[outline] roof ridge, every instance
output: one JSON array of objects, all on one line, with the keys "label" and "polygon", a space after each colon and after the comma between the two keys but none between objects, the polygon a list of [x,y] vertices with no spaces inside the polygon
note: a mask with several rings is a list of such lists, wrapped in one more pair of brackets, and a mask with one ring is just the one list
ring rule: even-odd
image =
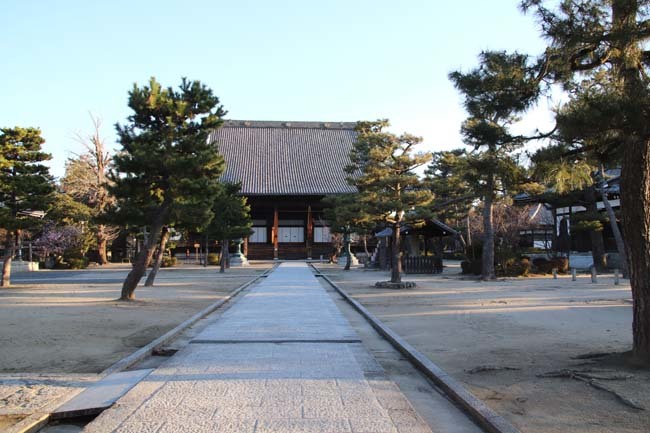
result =
[{"label": "roof ridge", "polygon": [[302,129],[354,129],[358,122],[336,122],[314,121],[260,121],[244,120],[226,119],[222,127],[227,128],[268,128],[287,129],[291,128]]}]

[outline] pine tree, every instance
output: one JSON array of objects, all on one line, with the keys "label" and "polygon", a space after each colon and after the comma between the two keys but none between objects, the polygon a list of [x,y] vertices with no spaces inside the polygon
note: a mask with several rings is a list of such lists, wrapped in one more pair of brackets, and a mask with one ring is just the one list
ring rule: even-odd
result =
[{"label": "pine tree", "polygon": [[6,287],[10,285],[11,263],[15,251],[16,243],[20,238],[23,230],[34,226],[37,222],[33,211],[44,211],[48,204],[53,188],[53,183],[47,167],[41,163],[50,160],[52,156],[42,151],[41,147],[45,140],[41,137],[39,128],[0,128],[0,226],[6,229],[5,254],[3,266],[1,286]]},{"label": "pine tree", "polygon": [[[609,78],[601,74],[596,74],[577,83],[570,83],[569,101],[556,112],[558,127],[557,139],[564,143],[568,143],[575,160],[579,160],[592,166],[585,192],[588,197],[587,211],[594,215],[599,215],[596,204],[599,198],[605,206],[621,260],[624,277],[629,278],[627,255],[623,238],[618,226],[615,214],[604,190],[601,186],[605,181],[604,166],[620,167],[623,149],[619,141],[619,131],[607,131],[601,127],[620,115],[620,113],[609,111],[616,108],[606,103],[609,91],[607,87]],[[598,233],[591,231],[592,250],[596,267],[601,271],[606,264],[602,231]],[[574,163],[569,167],[564,167],[563,172],[568,173],[574,172],[578,166]],[[600,107],[596,112],[590,109],[595,105]]]},{"label": "pine tree", "polygon": [[376,224],[368,213],[363,201],[357,192],[350,194],[341,194],[328,196],[323,199],[323,202],[326,207],[324,211],[324,216],[333,232],[343,235],[344,250],[346,262],[344,270],[350,270],[352,260],[351,245],[350,237],[354,232],[363,236],[373,228]]},{"label": "pine tree", "polygon": [[358,189],[360,199],[373,219],[384,221],[392,230],[392,252],[393,264],[391,272],[391,283],[397,284],[401,283],[401,229],[408,220],[418,219],[417,210],[427,205],[431,199],[431,192],[422,186],[422,182],[414,170],[428,162],[431,158],[429,154],[414,153],[414,147],[423,140],[409,134],[397,135],[383,131],[389,126],[387,119],[373,122],[358,122],[356,129],[358,136],[350,155],[351,163],[346,169],[349,174],[349,182]]},{"label": "pine tree", "polygon": [[143,222],[150,226],[150,235],[124,282],[120,300],[134,300],[134,292],[159,242],[163,227],[189,213],[209,221],[212,216],[211,207],[218,190],[218,179],[224,168],[224,162],[214,145],[208,143],[208,134],[221,125],[225,112],[211,90],[197,81],[182,80],[178,90],[171,88],[164,89],[153,77],[147,86],[139,87],[135,85],[129,93],[129,106],[134,112],[128,119],[128,125],[117,125],[118,140],[123,149],[114,157],[115,172],[111,177],[112,185],[110,189],[117,199],[118,216],[124,221],[139,224]]},{"label": "pine tree", "polygon": [[531,156],[533,179],[549,188],[543,193],[534,199],[556,206],[584,206],[587,210],[578,223],[572,226],[574,231],[585,230],[589,231],[594,266],[600,271],[607,267],[603,234],[605,220],[597,208],[597,204],[600,199],[605,204],[611,229],[614,235],[623,264],[622,268],[624,276],[628,277],[627,262],[623,240],[620,234],[615,214],[609,203],[606,192],[600,186],[601,171],[603,166],[603,158],[594,148],[590,151],[585,151],[580,147],[576,148],[576,143],[570,145],[561,142],[538,150]]},{"label": "pine tree", "polygon": [[486,280],[496,278],[494,264],[495,257],[494,250],[493,205],[499,192],[504,190],[505,182],[518,174],[517,162],[512,153],[521,147],[527,141],[525,137],[515,135],[510,132],[511,125],[519,120],[518,116],[532,106],[540,96],[539,75],[539,65],[530,61],[528,56],[516,53],[510,54],[503,52],[483,52],[480,56],[480,66],[467,73],[453,72],[448,76],[456,87],[464,96],[464,106],[469,115],[462,125],[461,130],[465,143],[475,149],[471,161],[473,173],[477,175],[475,186],[480,192],[483,204],[483,223],[484,229],[482,278]]},{"label": "pine tree", "polygon": [[240,195],[241,184],[221,183],[218,193],[214,200],[212,209],[214,216],[206,230],[208,235],[220,240],[221,246],[220,272],[224,272],[226,267],[229,252],[228,247],[231,240],[247,237],[252,233],[252,220],[250,216],[250,207],[247,203],[247,199]]},{"label": "pine tree", "polygon": [[546,53],[549,60],[548,77],[563,84],[568,91],[579,89],[580,80],[586,78],[600,90],[581,99],[581,108],[574,111],[574,115],[558,119],[559,127],[576,131],[584,137],[611,137],[612,148],[620,148],[622,156],[621,194],[622,227],[627,251],[633,302],[633,355],[643,361],[650,364],[650,80],[649,76],[650,52],[646,46],[650,38],[650,20],[648,16],[649,0],[562,0],[557,10],[547,8],[543,0],[526,0],[521,3],[523,11],[532,9],[540,20],[542,35],[550,41]]},{"label": "pine tree", "polygon": [[[456,149],[449,151],[433,152],[431,161],[425,172],[425,186],[431,190],[433,197],[430,209],[435,216],[447,225],[454,226],[458,229],[464,224],[463,220],[467,221],[473,202],[480,197],[480,193],[474,190],[475,183],[471,173],[469,161],[471,157],[465,149]],[[471,239],[470,233],[466,230],[466,239],[460,238],[462,243],[468,244]]]}]

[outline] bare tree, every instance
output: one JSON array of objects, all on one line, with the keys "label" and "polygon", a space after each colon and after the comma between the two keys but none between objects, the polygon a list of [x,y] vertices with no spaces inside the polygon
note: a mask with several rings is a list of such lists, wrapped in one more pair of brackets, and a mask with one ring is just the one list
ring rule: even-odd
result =
[{"label": "bare tree", "polygon": [[100,136],[101,123],[100,119],[90,114],[93,125],[93,134],[86,136],[77,133],[76,139],[85,149],[84,153],[78,155],[73,159],[69,159],[66,165],[66,173],[62,181],[62,185],[64,192],[83,202],[92,209],[95,222],[93,229],[95,234],[100,266],[108,263],[106,251],[108,243],[118,236],[119,228],[102,222],[102,217],[115,201],[114,197],[109,192],[107,186],[109,181],[107,175],[112,163],[110,154],[105,150],[105,140]]}]

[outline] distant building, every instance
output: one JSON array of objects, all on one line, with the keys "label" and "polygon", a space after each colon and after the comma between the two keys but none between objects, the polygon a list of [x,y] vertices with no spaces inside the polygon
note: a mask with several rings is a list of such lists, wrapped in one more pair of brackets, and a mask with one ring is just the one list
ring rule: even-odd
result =
[{"label": "distant building", "polygon": [[[514,202],[521,205],[537,203],[545,207],[541,211],[539,206],[535,209],[540,211],[537,218],[532,219],[531,229],[522,232],[525,238],[526,246],[550,247],[549,241],[556,241],[562,232],[562,224],[565,224],[567,233],[570,237],[568,241],[567,249],[572,251],[583,252],[591,251],[591,241],[587,230],[579,231],[571,229],[572,220],[587,211],[585,205],[578,203],[570,203],[560,206],[553,206],[544,202],[544,196],[532,196],[526,193],[520,193],[514,197]],[[609,202],[613,209],[618,212],[620,208],[620,168],[605,170],[606,183],[603,187]],[[610,224],[603,224],[603,235],[606,251],[616,251],[617,249]],[[605,213],[605,203],[599,198],[596,205],[599,212]]]},{"label": "distant building", "polygon": [[244,242],[244,252],[249,259],[296,259],[317,258],[321,255],[326,256],[332,251],[330,229],[323,217],[323,197],[329,194],[351,193],[356,191],[346,180],[347,174],[343,169],[350,163],[349,154],[357,136],[354,130],[356,123],[322,122],[287,122],[227,120],[223,126],[211,134],[209,140],[216,145],[226,161],[226,170],[222,177],[224,182],[241,182],[241,194],[246,196],[250,205],[254,233]]}]

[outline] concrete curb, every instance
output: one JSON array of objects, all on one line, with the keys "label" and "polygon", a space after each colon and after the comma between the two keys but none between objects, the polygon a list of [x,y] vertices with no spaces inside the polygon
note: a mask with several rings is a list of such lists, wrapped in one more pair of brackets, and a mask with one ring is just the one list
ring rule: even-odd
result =
[{"label": "concrete curb", "polygon": [[[277,266],[277,264],[270,269],[238,287],[226,297],[215,302],[148,344],[113,364],[97,375],[102,378],[110,374],[125,370],[150,355],[155,349],[168,343],[188,328],[217,309],[229,302],[240,293],[248,287],[252,285],[262,278],[268,276]],[[42,410],[31,415],[21,421],[9,429],[6,433],[33,433],[38,431],[48,423],[52,412],[82,391],[81,389],[73,395],[67,395],[57,400]]]},{"label": "concrete curb", "polygon": [[215,302],[194,315],[163,335],[129,355],[110,366],[99,374],[101,378],[109,374],[125,370],[150,355],[156,349],[168,343],[174,339],[181,333],[194,324],[230,301],[245,289],[255,283],[261,278],[265,277],[276,268],[277,264],[269,270],[238,287],[226,297]]},{"label": "concrete curb", "polygon": [[521,432],[506,420],[491,409],[482,401],[467,390],[463,386],[430,360],[372,314],[362,305],[350,296],[319,270],[312,265],[312,268],[316,271],[316,275],[321,277],[326,281],[349,303],[363,316],[370,322],[374,329],[385,338],[419,370],[439,387],[448,397],[462,408],[481,428],[490,433],[519,433]]}]

